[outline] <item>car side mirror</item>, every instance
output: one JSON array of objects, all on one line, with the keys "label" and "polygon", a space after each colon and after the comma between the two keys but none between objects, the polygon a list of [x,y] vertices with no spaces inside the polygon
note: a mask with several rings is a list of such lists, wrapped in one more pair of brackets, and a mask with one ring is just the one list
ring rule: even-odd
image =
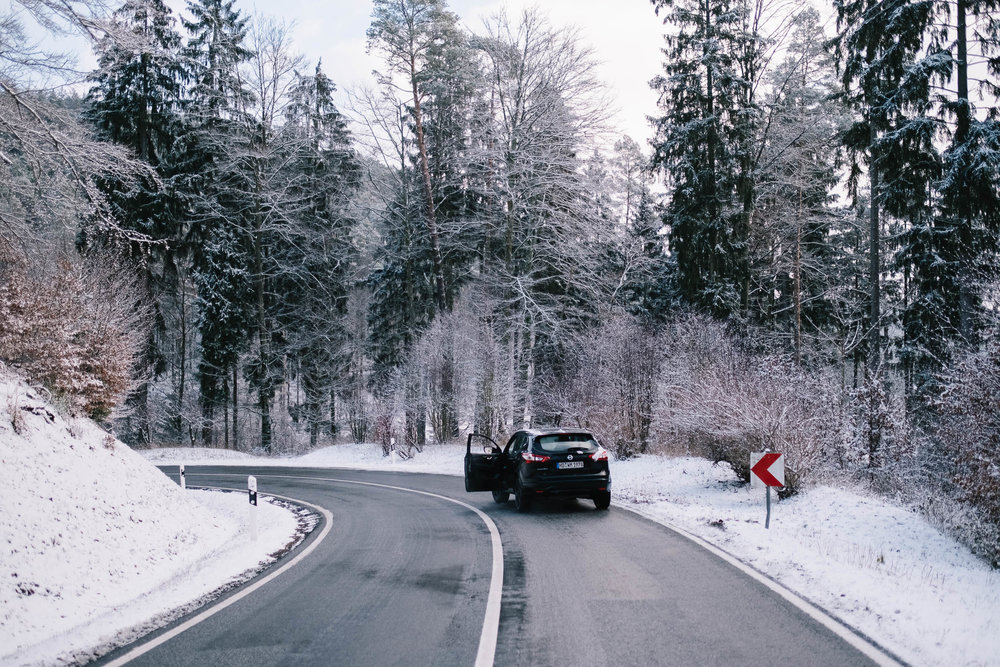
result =
[{"label": "car side mirror", "polygon": [[485,445],[484,448],[484,453],[489,454],[500,454],[499,449],[491,445]]}]

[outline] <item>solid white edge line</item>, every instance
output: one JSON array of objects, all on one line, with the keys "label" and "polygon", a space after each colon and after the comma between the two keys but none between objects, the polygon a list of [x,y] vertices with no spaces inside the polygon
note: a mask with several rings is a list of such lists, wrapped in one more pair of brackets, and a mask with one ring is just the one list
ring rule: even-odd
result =
[{"label": "solid white edge line", "polygon": [[492,549],[492,561],[491,578],[483,624],[475,663],[475,667],[489,667],[494,664],[498,635],[504,571],[502,543],[498,528],[491,518],[478,508],[457,499],[430,492],[398,486],[337,478],[303,477],[288,475],[267,475],[268,478],[299,479],[307,479],[317,481],[327,481],[383,488],[422,495],[451,502],[474,512],[485,524],[490,534]]},{"label": "solid white edge line", "polygon": [[634,509],[616,503],[614,506],[633,513],[645,519],[663,526],[684,537],[718,557],[765,586],[835,634],[856,649],[882,667],[903,667],[903,663],[887,653],[853,629],[830,614],[786,587],[704,539],[679,527],[654,518]]},{"label": "solid white edge line", "polygon": [[225,600],[217,603],[181,624],[106,664],[110,667],[120,667],[154,649],[246,597],[296,565],[314,551],[330,532],[332,527],[332,514],[325,508],[300,500],[268,493],[267,496],[278,498],[306,506],[321,513],[326,521],[326,525],[318,537],[291,560],[278,569],[244,588]]},{"label": "solid white edge line", "polygon": [[[881,666],[886,667],[903,667],[903,663],[821,608],[713,544],[677,526],[615,502],[614,507],[624,510],[671,530],[713,554],[771,590]],[[482,511],[459,500],[423,491],[395,486],[333,478],[309,478],[324,481],[334,481],[394,489],[440,498],[463,506],[473,511],[486,523],[491,535],[493,551],[493,568],[485,618],[475,665],[481,667],[493,664],[497,640],[503,576],[502,544],[496,524]],[[363,472],[386,472],[377,470],[341,468],[345,470]],[[298,479],[302,477],[287,475],[267,475],[273,477]]]}]

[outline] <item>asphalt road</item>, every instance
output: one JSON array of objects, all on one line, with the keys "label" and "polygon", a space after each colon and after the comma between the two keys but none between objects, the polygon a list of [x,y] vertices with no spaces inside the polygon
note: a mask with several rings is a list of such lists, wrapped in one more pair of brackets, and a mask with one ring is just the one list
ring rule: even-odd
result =
[{"label": "asphalt road", "polygon": [[[297,565],[261,588],[129,663],[135,665],[474,665],[481,636],[492,567],[491,536],[484,521],[472,510],[427,493],[453,498],[486,512],[499,529],[503,550],[503,587],[495,665],[774,665],[869,665],[873,661],[795,605],[740,570],[673,531],[625,510],[595,511],[592,501],[539,500],[526,515],[515,513],[512,503],[496,505],[488,493],[466,494],[460,477],[315,469],[187,467],[187,484],[245,488],[247,474],[256,475],[261,493],[288,496],[324,507],[333,514],[329,535]],[[129,647],[105,658],[122,655]]]}]

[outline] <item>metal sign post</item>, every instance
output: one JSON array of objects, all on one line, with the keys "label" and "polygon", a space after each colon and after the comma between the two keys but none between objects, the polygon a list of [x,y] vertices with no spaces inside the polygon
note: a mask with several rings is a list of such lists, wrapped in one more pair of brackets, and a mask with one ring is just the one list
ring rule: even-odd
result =
[{"label": "metal sign post", "polygon": [[784,487],[784,455],[773,452],[750,453],[750,468],[751,488],[758,488],[762,485],[766,487],[766,511],[765,528],[769,529],[771,510],[771,487]]}]

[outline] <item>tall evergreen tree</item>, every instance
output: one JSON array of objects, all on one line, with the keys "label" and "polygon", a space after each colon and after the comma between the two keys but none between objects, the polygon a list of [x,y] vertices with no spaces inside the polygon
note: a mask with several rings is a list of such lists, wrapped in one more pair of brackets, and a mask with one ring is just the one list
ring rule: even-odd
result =
[{"label": "tall evergreen tree", "polygon": [[[910,288],[903,317],[906,336],[904,351],[912,387],[918,391],[934,388],[936,375],[951,361],[954,348],[976,346],[984,323],[982,297],[983,286],[995,279],[994,264],[1000,227],[1000,181],[995,156],[1000,145],[998,119],[977,113],[970,84],[970,67],[976,62],[986,75],[981,88],[990,89],[990,78],[1000,73],[1000,62],[994,55],[1000,48],[1000,27],[994,15],[1000,5],[994,1],[976,2],[961,0],[939,3],[935,28],[926,35],[927,50],[937,58],[930,76],[938,81],[938,93],[932,97],[946,126],[934,136],[937,146],[947,137],[947,145],[929,186],[935,193],[919,222],[910,229],[898,259],[909,273]],[[979,24],[976,30],[969,30],[969,18]]]},{"label": "tall evergreen tree", "polygon": [[[174,18],[161,0],[129,0],[115,12],[115,17],[132,36],[128,44],[107,37],[98,47],[98,70],[90,77],[94,83],[87,100],[89,105],[85,115],[102,137],[130,148],[138,157],[154,168],[161,180],[146,179],[126,182],[111,178],[101,178],[100,183],[121,225],[155,241],[151,246],[145,243],[132,249],[144,259],[145,286],[156,313],[157,326],[150,338],[144,358],[146,368],[142,375],[148,378],[164,373],[169,348],[160,301],[176,289],[177,275],[175,251],[181,231],[176,203],[162,183],[170,171],[170,159],[179,123],[181,65],[179,59],[180,37],[173,28]],[[124,436],[138,443],[149,443],[152,425],[148,421],[148,382],[129,399],[134,409]]]},{"label": "tall evergreen tree", "polygon": [[[282,303],[281,318],[290,353],[299,364],[299,374],[305,394],[305,418],[312,446],[316,444],[322,423],[328,423],[334,436],[336,395],[347,371],[347,330],[344,322],[357,252],[352,241],[353,219],[349,212],[350,198],[359,185],[360,165],[351,147],[351,139],[345,120],[333,102],[334,85],[318,65],[311,76],[298,76],[286,114],[286,133],[290,134],[295,153],[288,167],[292,190],[293,242],[284,248],[280,262],[289,268],[278,282],[277,293],[288,295]],[[323,415],[323,405],[329,405],[328,418]]]},{"label": "tall evergreen tree", "polygon": [[238,68],[252,56],[244,44],[247,34],[247,19],[240,15],[233,0],[188,0],[190,19],[183,22],[190,38],[184,51],[187,67],[186,127],[178,146],[178,173],[174,184],[184,197],[190,229],[188,235],[200,308],[201,357],[198,369],[202,415],[202,443],[213,444],[218,409],[225,408],[226,397],[237,400],[238,361],[251,327],[254,304],[249,301],[254,293],[247,270],[252,253],[246,235],[239,230],[243,200],[231,184],[240,178],[224,155],[240,133],[240,109],[253,97],[243,84]]},{"label": "tall evergreen tree", "polygon": [[[476,200],[468,180],[474,106],[480,79],[474,54],[455,17],[441,0],[393,0],[376,2],[369,36],[369,48],[383,54],[390,73],[382,82],[387,85],[394,74],[403,77],[408,130],[412,133],[413,165],[422,194],[423,207],[413,212],[426,228],[426,233],[410,229],[410,225],[390,224],[407,239],[426,238],[430,262],[405,260],[408,269],[398,276],[408,279],[405,283],[388,282],[405,291],[392,294],[384,291],[372,304],[379,309],[393,303],[412,309],[401,297],[416,288],[408,280],[423,280],[425,270],[433,288],[433,311],[442,317],[452,309],[459,288],[469,274],[465,269],[471,258],[470,223]],[[443,345],[429,382],[435,405],[430,406],[438,440],[448,440],[458,436],[458,425],[454,403],[454,356],[451,345]],[[409,193],[396,193],[392,209],[399,211],[400,197],[409,201]],[[413,332],[401,332],[393,336],[401,342],[411,340]],[[406,242],[407,254],[424,247]],[[395,252],[404,250],[396,241],[389,241]]]},{"label": "tall evergreen tree", "polygon": [[375,0],[371,25],[368,31],[369,49],[381,50],[392,73],[403,76],[410,96],[426,214],[425,220],[431,245],[436,308],[442,313],[447,309],[446,287],[429,156],[425,134],[422,104],[425,94],[422,83],[423,72],[430,50],[450,37],[456,30],[457,16],[447,10],[445,0]]},{"label": "tall evergreen tree", "polygon": [[[834,0],[840,33],[834,41],[842,74],[842,83],[851,103],[859,112],[860,118],[846,134],[846,145],[867,163],[869,190],[869,266],[868,287],[869,315],[866,353],[870,368],[880,364],[883,348],[880,332],[883,326],[881,279],[883,268],[882,214],[884,210],[920,225],[919,217],[927,210],[929,183],[937,169],[933,137],[933,124],[928,120],[930,78],[943,64],[937,53],[928,53],[921,59],[925,35],[932,21],[934,5],[933,0],[887,0]],[[853,179],[856,184],[860,171],[856,162]]]},{"label": "tall evergreen tree", "polygon": [[657,13],[664,11],[664,22],[674,26],[666,38],[664,73],[650,83],[658,93],[663,115],[655,120],[653,166],[664,174],[670,196],[663,219],[669,230],[670,252],[676,256],[679,289],[687,302],[721,317],[739,311],[742,291],[742,239],[732,223],[739,215],[736,198],[740,169],[733,137],[735,111],[744,92],[732,53],[741,28],[739,12],[730,0],[654,0]]}]

